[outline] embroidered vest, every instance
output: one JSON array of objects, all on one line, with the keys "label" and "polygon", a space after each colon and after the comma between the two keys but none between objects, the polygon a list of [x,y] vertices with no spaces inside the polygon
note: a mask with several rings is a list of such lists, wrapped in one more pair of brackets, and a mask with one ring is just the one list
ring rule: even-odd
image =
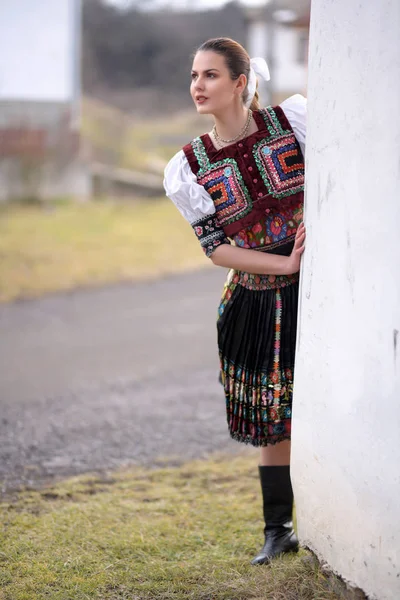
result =
[{"label": "embroidered vest", "polygon": [[240,231],[256,223],[268,213],[289,215],[303,205],[304,183],[304,161],[301,150],[290,125],[282,109],[278,106],[266,108],[253,113],[259,130],[244,139],[219,150],[215,149],[208,134],[201,135],[183,148],[186,157],[198,183],[204,187],[210,195],[215,205],[217,224],[223,229],[226,236],[233,237]]}]

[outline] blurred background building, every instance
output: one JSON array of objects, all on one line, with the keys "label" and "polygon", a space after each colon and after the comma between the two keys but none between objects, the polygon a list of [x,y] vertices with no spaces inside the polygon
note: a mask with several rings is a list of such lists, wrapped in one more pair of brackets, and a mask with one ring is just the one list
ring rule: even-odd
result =
[{"label": "blurred background building", "polygon": [[252,4],[243,5],[247,23],[246,44],[250,56],[264,56],[268,62],[271,74],[271,80],[266,84],[260,81],[261,97],[265,104],[276,104],[295,93],[301,93],[306,94],[307,76],[308,43],[309,35],[310,4],[308,0],[273,0],[253,6]]},{"label": "blurred background building", "polygon": [[3,0],[0,7],[0,200],[63,197],[89,198],[95,195],[160,194],[163,167],[170,156],[190,139],[208,128],[208,121],[197,117],[189,93],[189,75],[192,56],[197,46],[210,37],[229,36],[244,44],[252,55],[264,56],[269,61],[272,77],[268,86],[260,86],[263,104],[278,103],[292,93],[306,93],[308,36],[310,0],[246,0],[214,3],[212,9],[208,0],[194,2],[147,0]]},{"label": "blurred background building", "polygon": [[81,11],[80,0],[36,0],[32,2],[26,0],[6,1],[0,4],[0,200],[16,197],[32,198],[40,194],[47,197],[68,195],[82,197],[89,194],[87,170],[81,151],[79,125],[79,112],[81,89],[80,62]]}]

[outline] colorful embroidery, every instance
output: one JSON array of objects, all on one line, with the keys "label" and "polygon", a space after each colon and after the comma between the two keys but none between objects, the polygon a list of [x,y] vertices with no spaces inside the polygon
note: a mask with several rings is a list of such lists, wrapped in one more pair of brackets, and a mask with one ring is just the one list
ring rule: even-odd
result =
[{"label": "colorful embroidery", "polygon": [[[295,334],[290,328],[292,323],[295,330],[299,273],[290,276],[260,275],[231,270],[218,310],[218,330],[222,379],[226,398],[227,416],[231,436],[236,440],[258,446],[277,443],[290,438],[291,428]],[[280,113],[269,107],[260,112],[266,126],[258,136],[215,155],[230,157],[211,162],[201,138],[194,140],[191,145],[199,170],[194,165],[193,153],[189,152],[191,163],[199,184],[205,188],[212,198],[217,213],[193,223],[193,228],[206,254],[210,256],[218,245],[229,242],[223,228],[241,219],[253,211],[252,195],[256,212],[244,222],[252,223],[231,236],[238,247],[273,251],[279,247],[280,254],[289,252],[299,223],[302,219],[302,193],[286,202],[274,202],[271,197],[281,200],[304,190],[304,165],[300,148],[291,129],[286,130],[280,121]],[[227,229],[233,231],[240,226]],[[254,139],[261,141],[254,145]],[[238,163],[243,171],[242,177]]]},{"label": "colorful embroidery", "polygon": [[292,284],[298,282],[299,278],[299,274],[297,273],[289,276],[283,275],[262,275],[252,274],[244,272],[240,272],[237,283],[250,290],[257,291],[272,289],[278,289]]},{"label": "colorful embroidery", "polygon": [[276,214],[271,217],[267,219],[267,232],[268,234],[274,242],[279,241],[286,238],[287,229],[287,225],[282,215]]},{"label": "colorful embroidery", "polygon": [[235,364],[220,355],[221,369],[227,408],[227,417],[231,436],[238,441],[260,446],[276,443],[291,437],[291,427],[293,384],[293,372],[291,368],[282,368],[280,360],[282,301],[280,290],[276,289],[275,301],[274,361],[271,371],[254,371]]},{"label": "colorful embroidery", "polygon": [[271,195],[276,198],[283,198],[296,193],[304,191],[304,167],[303,160],[300,148],[293,133],[289,134],[274,140],[262,140],[253,147],[253,155],[259,171],[268,190]]},{"label": "colorful embroidery", "polygon": [[200,168],[200,172],[205,172],[209,168],[210,164],[206,149],[200,137],[198,137],[191,141],[191,146]]},{"label": "colorful embroidery", "polygon": [[264,120],[269,133],[272,139],[274,138],[286,135],[292,133],[292,131],[284,129],[283,128],[278,118],[274,109],[270,106],[260,110],[260,113]]},{"label": "colorful embroidery", "polygon": [[253,291],[277,290],[299,282],[299,272],[288,276],[284,275],[261,275],[253,274],[241,271],[237,271],[232,269],[225,283],[224,288],[218,310],[218,316],[222,315],[237,285],[239,285]]},{"label": "colorful embroidery", "polygon": [[291,437],[291,427],[293,384],[293,371],[289,368],[283,368],[280,363],[280,341],[282,302],[279,290],[277,290],[275,308],[275,344],[273,369],[267,372],[255,372],[237,365],[220,356],[221,368],[227,407],[227,417],[231,436],[238,441],[260,446],[276,443]]},{"label": "colorful embroidery", "polygon": [[230,224],[243,217],[251,211],[253,206],[249,192],[244,182],[236,161],[230,158],[213,163],[209,161],[203,142],[200,138],[196,138],[192,143],[192,147],[200,168],[197,174],[197,180],[199,184],[203,186],[210,195],[214,203],[218,219],[218,223],[222,226]]},{"label": "colorful embroidery", "polygon": [[291,241],[297,230],[298,225],[303,219],[302,203],[296,207],[288,209],[283,209],[278,213],[267,213],[265,218],[248,227],[241,230],[232,237],[235,243],[238,247],[259,249],[266,248],[271,250]]},{"label": "colorful embroidery", "polygon": [[[253,204],[250,192],[253,188],[247,188],[237,162],[233,156],[211,163],[202,139],[198,137],[190,143],[198,165],[197,182],[205,188],[212,198],[216,211],[215,215],[216,219],[207,231],[195,230],[208,257],[216,245],[228,241],[220,229],[236,222],[252,212]],[[275,111],[271,106],[260,111],[266,125],[266,137],[259,141],[248,153],[252,153],[268,195],[280,200],[304,190],[304,165],[300,148],[292,131],[284,129]],[[298,221],[293,214],[301,207],[291,208],[290,215],[282,203],[280,209],[267,210],[265,219],[234,235],[233,239],[238,247],[253,248],[272,248],[287,242],[296,232]],[[259,197],[264,192],[258,192]],[[201,226],[196,222],[195,227]]]},{"label": "colorful embroidery", "polygon": [[274,361],[272,377],[271,378],[274,384],[274,407],[279,404],[280,396],[280,390],[281,386],[280,381],[281,378],[280,373],[280,341],[281,323],[282,305],[281,294],[278,288],[276,292],[275,303],[275,333],[274,356]]},{"label": "colorful embroidery", "polygon": [[216,247],[224,243],[230,243],[229,239],[225,235],[223,229],[218,225],[216,217],[209,215],[191,224],[197,237],[207,257],[210,257]]},{"label": "colorful embroidery", "polygon": [[198,177],[198,183],[206,189],[212,198],[214,203],[219,222],[221,226],[226,225],[233,222],[249,213],[252,207],[250,197],[243,183],[243,180],[236,166],[231,160],[228,167],[224,160],[223,166],[217,163],[210,168],[206,175]]},{"label": "colorful embroidery", "polygon": [[[243,293],[243,287],[251,291],[254,316],[254,323],[246,316],[245,321],[252,333],[242,331],[243,323],[239,324],[238,338],[245,337],[247,345],[252,338],[254,345],[259,343],[255,325],[262,328],[261,339],[270,339],[271,345],[269,367],[260,368],[259,361],[244,354],[241,358],[229,359],[226,354],[222,354],[221,348],[229,351],[224,342],[220,348],[221,375],[225,393],[228,423],[231,437],[237,441],[259,446],[278,443],[291,437],[291,426],[293,383],[293,363],[282,364],[282,318],[293,318],[295,323],[296,306],[290,302],[286,306],[284,315],[282,297],[296,298],[299,273],[290,276],[258,275],[231,270],[226,282],[218,310],[218,321],[223,323],[221,331],[227,326],[235,328],[238,311]],[[267,330],[262,324],[260,306],[264,306],[265,294],[272,294],[274,311],[272,321],[268,321]],[[234,331],[231,344],[237,344]],[[284,288],[295,286],[293,292]],[[244,367],[242,360],[249,362]],[[228,314],[224,315],[226,309]]]}]

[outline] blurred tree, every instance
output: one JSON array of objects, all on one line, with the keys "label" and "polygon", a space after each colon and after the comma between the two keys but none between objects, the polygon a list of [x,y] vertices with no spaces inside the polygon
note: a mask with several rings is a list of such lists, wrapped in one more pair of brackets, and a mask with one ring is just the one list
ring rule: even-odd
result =
[{"label": "blurred tree", "polygon": [[83,7],[83,85],[86,92],[96,96],[105,97],[112,93],[147,89],[164,95],[171,94],[181,94],[188,90],[191,58],[197,46],[210,37],[229,36],[243,43],[246,35],[246,29],[243,11],[238,2],[232,2],[221,9],[204,12],[184,12],[180,13],[163,10],[156,11],[140,10],[140,5],[143,0],[137,0],[122,9],[99,0],[84,0]]}]

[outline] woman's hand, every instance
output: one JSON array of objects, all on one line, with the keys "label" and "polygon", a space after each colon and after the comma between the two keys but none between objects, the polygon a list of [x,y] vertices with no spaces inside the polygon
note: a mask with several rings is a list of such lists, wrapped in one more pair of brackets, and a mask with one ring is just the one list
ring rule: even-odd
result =
[{"label": "woman's hand", "polygon": [[296,233],[293,250],[288,258],[287,263],[287,270],[284,274],[289,275],[296,273],[300,270],[300,260],[305,248],[304,244],[305,240],[306,234],[304,223],[301,223],[298,228]]}]

